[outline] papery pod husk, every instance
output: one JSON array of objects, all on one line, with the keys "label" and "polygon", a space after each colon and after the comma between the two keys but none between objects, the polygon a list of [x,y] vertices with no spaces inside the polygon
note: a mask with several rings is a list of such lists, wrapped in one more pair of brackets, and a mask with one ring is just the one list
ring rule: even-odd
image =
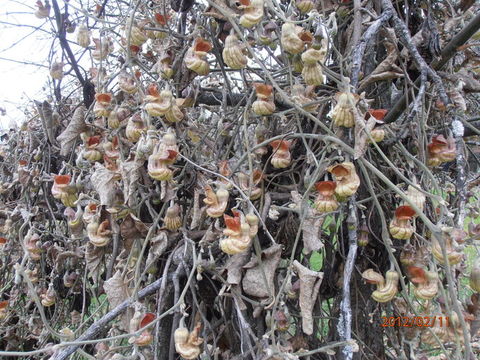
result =
[{"label": "papery pod husk", "polygon": [[287,53],[294,54],[298,54],[303,51],[305,46],[304,41],[300,37],[301,32],[302,34],[303,28],[294,24],[290,22],[286,22],[282,25],[281,34],[281,43],[283,48]]},{"label": "papery pod husk", "polygon": [[246,67],[247,63],[247,58],[244,53],[244,48],[242,43],[235,34],[229,34],[225,40],[225,45],[224,49],[222,53],[223,60],[225,61],[226,65],[233,69],[242,69]]},{"label": "papery pod husk", "polygon": [[472,269],[469,278],[469,284],[472,289],[473,290],[478,293],[480,293],[480,261],[478,260],[477,260]]},{"label": "papery pod husk", "polygon": [[320,64],[310,65],[308,65],[304,64],[301,73],[304,80],[307,85],[311,85],[315,86],[324,84],[324,79],[322,69]]},{"label": "papery pod husk", "polygon": [[[421,192],[414,187],[410,185],[409,184],[406,194],[407,198],[414,204],[422,211],[424,210],[424,205],[426,200],[426,196]],[[405,201],[404,205],[409,205]],[[418,217],[418,214],[413,215]]]},{"label": "papery pod husk", "polygon": [[393,238],[403,240],[408,240],[412,236],[414,232],[414,228],[412,224],[408,221],[400,223],[394,219],[393,218],[389,225],[389,231]]},{"label": "papery pod husk", "polygon": [[90,32],[87,27],[83,24],[79,26],[77,36],[77,43],[82,47],[87,49],[90,44],[91,40],[90,39]]},{"label": "papery pod husk", "polygon": [[[142,46],[148,39],[147,35],[137,26],[133,25],[135,26],[131,26],[130,33],[130,45]],[[128,26],[125,31],[127,32],[128,30]],[[126,35],[128,36],[128,32]]]},{"label": "papery pod husk", "polygon": [[252,109],[255,114],[261,116],[266,116],[270,115],[274,113],[276,108],[274,102],[272,101],[256,100],[252,105]]},{"label": "papery pod husk", "polygon": [[418,298],[426,300],[431,300],[437,295],[438,291],[438,274],[434,272],[426,272],[427,281],[422,284],[418,284],[414,289],[414,295]]},{"label": "papery pod husk", "polygon": [[221,217],[225,212],[229,197],[229,193],[226,189],[220,188],[214,193],[210,186],[206,186],[205,189],[206,197],[203,201],[207,206],[206,213],[207,211],[207,215],[214,218]]},{"label": "papery pod husk", "polygon": [[189,360],[195,359],[200,355],[202,351],[200,346],[203,342],[203,338],[197,337],[201,326],[198,322],[192,332],[189,332],[187,328],[183,327],[183,326],[176,329],[174,333],[174,340],[176,352],[181,355],[182,358]]},{"label": "papery pod husk", "polygon": [[372,293],[372,297],[375,301],[380,302],[388,302],[394,298],[398,291],[398,286],[399,274],[395,271],[387,271],[385,279],[385,286],[376,288],[378,289]]},{"label": "papery pod husk", "polygon": [[[375,127],[370,133],[371,136],[374,142],[378,143],[384,140],[385,136],[385,131],[384,129],[380,127]],[[371,142],[369,138],[367,142]]]},{"label": "papery pod husk", "polygon": [[[356,193],[357,190],[360,185],[360,179],[356,172],[354,164],[350,162],[344,162],[329,167],[327,170],[334,175],[337,185],[335,191],[336,194],[341,198],[349,197]],[[341,175],[339,174],[338,167],[344,168]]]},{"label": "papery pod husk", "polygon": [[[239,6],[244,9],[244,14],[240,18],[239,22],[243,27],[250,28],[257,24],[263,19],[264,15],[264,0],[244,0],[239,2],[243,5]],[[244,4],[249,4],[245,6]]]},{"label": "papery pod husk", "polygon": [[[450,265],[455,265],[461,262],[463,258],[463,253],[457,252],[451,248],[451,242],[447,239],[445,243],[448,260]],[[434,257],[440,264],[445,265],[446,261],[442,253],[441,247],[437,239],[432,239],[432,243],[431,250]]]},{"label": "papery pod husk", "polygon": [[351,128],[355,125],[354,116],[354,107],[356,103],[355,95],[345,92],[343,92],[338,95],[338,99],[337,103],[332,112],[331,116],[336,126],[342,126],[347,128]]}]

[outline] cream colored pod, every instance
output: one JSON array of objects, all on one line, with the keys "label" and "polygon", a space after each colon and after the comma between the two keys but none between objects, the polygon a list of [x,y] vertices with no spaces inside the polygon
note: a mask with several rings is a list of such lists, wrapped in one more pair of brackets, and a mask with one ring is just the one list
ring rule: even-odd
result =
[{"label": "cream colored pod", "polygon": [[341,126],[349,128],[353,127],[355,125],[354,116],[355,105],[357,101],[356,96],[348,92],[342,92],[337,95],[337,103],[332,111],[331,116],[336,126]]},{"label": "cream colored pod", "polygon": [[404,205],[405,206],[400,206],[396,209],[394,217],[391,221],[389,225],[389,231],[393,238],[398,239],[405,240],[409,239],[413,235],[414,229],[411,220],[416,213],[410,206]]},{"label": "cream colored pod", "polygon": [[206,60],[207,53],[212,49],[212,44],[202,38],[196,38],[192,47],[189,48],[184,58],[185,65],[189,69],[200,75],[206,75],[209,73],[210,69],[208,62]]},{"label": "cream colored pod", "polygon": [[387,302],[393,299],[398,292],[398,288],[399,274],[395,271],[387,271],[385,280],[382,275],[376,272],[372,269],[368,269],[362,273],[362,277],[370,284],[374,284],[378,287],[371,295],[374,300],[382,303]]},{"label": "cream colored pod", "polygon": [[81,24],[78,29],[77,36],[77,42],[81,47],[86,48],[90,45],[91,40],[90,36],[90,32],[87,27],[83,24]]},{"label": "cream colored pod", "polygon": [[239,9],[243,9],[244,11],[243,15],[240,18],[240,23],[243,27],[250,28],[254,26],[259,23],[262,19],[264,15],[264,0],[239,0],[240,4]]},{"label": "cream colored pod", "polygon": [[225,46],[222,54],[224,62],[232,69],[242,69],[246,67],[247,63],[247,58],[245,55],[245,47],[235,34],[231,33],[225,40]]},{"label": "cream colored pod", "polygon": [[336,185],[335,192],[339,197],[343,198],[352,196],[357,190],[360,185],[360,179],[357,174],[355,168],[354,164],[350,162],[344,162],[339,164],[331,166],[327,169],[335,178],[337,186]]},{"label": "cream colored pod", "polygon": [[326,55],[326,51],[322,49],[318,50],[311,48],[302,54],[301,58],[303,63],[302,76],[304,80],[307,85],[319,85],[323,84],[324,80],[321,64],[323,64]]}]

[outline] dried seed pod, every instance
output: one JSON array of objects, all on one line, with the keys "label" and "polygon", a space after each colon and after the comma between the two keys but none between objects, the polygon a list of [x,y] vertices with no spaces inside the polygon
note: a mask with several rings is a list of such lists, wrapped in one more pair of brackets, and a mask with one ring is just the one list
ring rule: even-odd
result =
[{"label": "dried seed pod", "polygon": [[77,43],[82,47],[87,49],[90,44],[90,32],[87,27],[83,24],[79,26],[77,34]]},{"label": "dried seed pod", "polygon": [[[454,265],[460,263],[464,257],[463,253],[459,251],[458,252],[452,242],[452,238],[448,234],[444,233],[445,246],[448,260],[450,265]],[[432,238],[432,245],[431,250],[434,257],[440,264],[444,265],[446,264],[446,260],[443,255],[439,241],[435,238]]]},{"label": "dried seed pod", "polygon": [[24,244],[29,256],[31,260],[36,261],[40,260],[41,259],[41,255],[42,249],[39,247],[40,237],[38,234],[34,233],[32,229],[29,229],[24,239]]},{"label": "dried seed pod", "polygon": [[437,295],[438,291],[438,273],[426,271],[422,268],[417,266],[408,266],[408,271],[411,282],[415,284],[414,295],[418,298],[426,300],[431,300]]},{"label": "dried seed pod", "polygon": [[326,51],[323,49],[318,50],[311,48],[302,54],[301,58],[303,63],[302,76],[304,80],[307,85],[319,85],[323,84],[324,80],[321,64],[325,61]]},{"label": "dried seed pod", "polygon": [[[407,189],[406,195],[410,201],[414,204],[422,211],[424,210],[424,205],[426,200],[426,196],[420,191],[418,190],[414,187],[410,185],[409,185]],[[407,205],[409,203],[405,202],[402,204]],[[417,215],[419,214],[415,213],[414,217],[419,216]]]},{"label": "dried seed pod", "polygon": [[210,69],[208,62],[205,60],[208,52],[212,49],[212,44],[209,42],[201,38],[197,38],[191,48],[189,48],[184,58],[185,65],[189,69],[200,75],[206,75],[209,73]]},{"label": "dried seed pod", "polygon": [[106,220],[101,223],[99,223],[97,219],[87,225],[87,235],[89,239],[90,243],[97,247],[103,247],[107,245],[110,241],[112,232],[110,229],[110,224],[108,220]]},{"label": "dried seed pod", "polygon": [[[138,336],[129,339],[129,342],[135,344],[139,346],[146,346],[151,344],[153,340],[153,336],[151,332],[151,328],[145,330]],[[140,329],[146,326],[152,322],[156,317],[156,315],[152,313],[146,313],[142,318],[135,330],[135,331]]]},{"label": "dried seed pod", "polygon": [[337,185],[335,189],[335,193],[342,198],[352,196],[357,190],[360,185],[360,179],[357,174],[355,168],[354,164],[350,162],[344,162],[339,164],[331,166],[327,169],[330,173],[334,175]]},{"label": "dried seed pod", "polygon": [[92,52],[92,57],[97,61],[101,61],[106,59],[110,53],[114,50],[112,41],[110,38],[106,38],[100,39],[93,38],[92,40],[95,44],[95,48]]},{"label": "dried seed pod", "polygon": [[348,92],[343,92],[338,94],[337,95],[337,102],[336,106],[332,110],[331,116],[336,126],[341,126],[349,128],[353,127],[355,124],[354,117],[354,113],[355,107],[357,100],[355,95]]},{"label": "dried seed pod", "polygon": [[177,328],[174,333],[174,339],[176,352],[181,355],[184,359],[191,360],[196,359],[200,355],[201,351],[200,346],[203,342],[202,338],[198,337],[201,326],[198,322],[191,333],[184,327]]},{"label": "dried seed pod", "polygon": [[171,107],[167,113],[165,115],[165,119],[167,122],[174,123],[183,120],[184,116],[183,112],[181,111],[180,106],[184,101],[184,99],[174,99],[174,100]]},{"label": "dried seed pod", "polygon": [[312,112],[316,111],[319,105],[317,104],[305,105],[316,101],[316,95],[314,91],[314,86],[307,86],[306,88],[302,85],[297,85],[292,86],[292,100],[298,105],[304,108],[305,111]]},{"label": "dried seed pod", "polygon": [[180,216],[180,207],[178,204],[174,204],[167,209],[166,212],[164,220],[164,227],[171,231],[175,231],[179,229],[180,228],[182,224],[182,220]]},{"label": "dried seed pod", "polygon": [[259,23],[262,19],[264,15],[264,0],[240,0],[240,4],[239,9],[245,10],[239,21],[241,25],[247,28],[250,28]]},{"label": "dried seed pod", "polygon": [[259,185],[263,178],[263,173],[257,169],[253,171],[252,180],[249,175],[242,172],[237,174],[237,181],[240,188],[249,195],[249,199],[252,201],[259,199],[262,196],[263,192],[262,188]]},{"label": "dried seed pod", "polygon": [[55,62],[51,65],[50,70],[50,74],[53,79],[60,80],[63,78],[63,66],[64,66],[63,62]]},{"label": "dried seed pod", "polygon": [[166,80],[171,79],[174,73],[174,71],[172,67],[173,60],[173,56],[170,52],[166,51],[163,52],[163,53],[159,55],[157,63],[153,66],[152,70],[161,75],[162,79]]},{"label": "dried seed pod", "polygon": [[55,199],[59,199],[67,207],[72,207],[78,198],[77,193],[75,186],[69,184],[71,179],[70,175],[58,175],[54,177],[54,183],[51,189],[52,195]]},{"label": "dried seed pod", "polygon": [[95,96],[96,102],[94,106],[93,111],[96,117],[108,117],[111,111],[112,107],[111,103],[112,99],[112,95],[109,93],[97,93]]},{"label": "dried seed pod", "polygon": [[209,217],[217,218],[223,215],[227,206],[229,197],[229,192],[223,187],[221,187],[214,193],[212,188],[208,184],[205,188],[205,193],[206,197],[203,201],[207,206],[206,212]]},{"label": "dried seed pod", "polygon": [[318,213],[325,213],[334,211],[338,208],[339,204],[335,196],[335,191],[337,184],[333,181],[320,181],[315,184],[315,187],[318,193],[313,206]]},{"label": "dried seed pod", "polygon": [[304,30],[301,26],[296,25],[290,22],[286,22],[282,25],[281,34],[281,42],[283,49],[287,52],[291,54],[298,54],[303,52],[306,43],[311,43],[313,36],[309,32]]},{"label": "dried seed pod", "polygon": [[454,161],[456,157],[456,149],[455,140],[451,137],[446,138],[442,135],[434,135],[431,142],[427,146],[428,156],[428,160],[427,162],[428,166],[434,167],[446,162]]},{"label": "dried seed pod", "polygon": [[315,5],[315,2],[311,0],[296,0],[295,3],[296,7],[299,9],[300,13],[305,14],[309,12],[314,9]]},{"label": "dried seed pod", "polygon": [[244,217],[239,211],[233,211],[234,217],[228,215],[224,215],[224,220],[227,228],[222,232],[227,237],[220,240],[220,246],[221,250],[227,254],[232,255],[241,253],[246,251],[250,246],[252,239],[250,233],[250,226],[247,222]]},{"label": "dried seed pod", "polygon": [[56,300],[56,293],[53,287],[53,284],[50,284],[48,290],[44,293],[40,295],[41,300],[41,304],[46,307],[49,307],[55,304]]},{"label": "dried seed pod", "polygon": [[225,46],[222,54],[224,62],[232,69],[242,69],[246,67],[247,63],[247,58],[245,55],[245,47],[243,44],[234,33],[232,33],[226,37],[225,42]]},{"label": "dried seed pod", "polygon": [[259,219],[255,214],[251,213],[250,213],[246,215],[246,221],[250,227],[250,230],[249,234],[252,239],[257,235],[259,226]]},{"label": "dried seed pod", "polygon": [[83,158],[91,162],[95,162],[101,160],[103,156],[101,152],[98,150],[102,147],[100,147],[101,136],[91,136],[86,138],[85,145],[85,150],[83,153]]},{"label": "dried seed pod", "polygon": [[155,147],[153,152],[148,159],[148,174],[154,179],[160,181],[167,181],[171,179],[173,175],[173,171],[168,166],[173,164],[176,160],[179,153],[175,135],[170,129],[162,138],[160,142]]},{"label": "dried seed pod", "polygon": [[141,114],[137,112],[137,113],[134,114],[128,119],[127,124],[125,131],[127,139],[133,143],[136,143],[140,138],[142,134],[142,133],[146,132],[147,128],[147,126],[142,118]]},{"label": "dried seed pod", "polygon": [[273,140],[269,145],[273,148],[273,153],[270,162],[274,168],[280,169],[288,167],[291,163],[291,155],[289,149],[291,145],[291,141],[285,140]]},{"label": "dried seed pod", "polygon": [[136,25],[132,25],[130,30],[128,26],[125,29],[125,36],[127,39],[129,35],[130,37],[130,44],[133,45],[141,47],[148,39],[147,35],[146,34],[140,27]]},{"label": "dried seed pod", "polygon": [[74,286],[75,282],[78,277],[78,275],[76,272],[72,272],[70,273],[66,272],[63,277],[63,283],[66,288],[71,288]]},{"label": "dried seed pod", "polygon": [[254,86],[256,91],[257,99],[252,105],[252,109],[255,114],[263,116],[270,115],[275,111],[275,107],[273,91],[273,87],[265,84],[255,83]]},{"label": "dried seed pod", "polygon": [[43,1],[37,0],[36,5],[39,8],[35,11],[34,15],[38,18],[41,19],[48,18],[50,13],[51,7],[48,0],[45,0],[45,4],[44,6],[42,2]]},{"label": "dried seed pod", "polygon": [[372,269],[368,269],[362,273],[362,277],[369,283],[376,284],[377,288],[372,294],[372,297],[375,301],[384,303],[389,301],[394,298],[398,291],[398,286],[399,274],[395,271],[387,271],[385,280],[382,275],[376,272]]},{"label": "dried seed pod", "polygon": [[406,240],[410,238],[413,234],[414,228],[410,221],[416,213],[411,207],[407,205],[397,207],[394,217],[391,221],[389,225],[389,231],[393,238],[398,239]]},{"label": "dried seed pod", "polygon": [[470,286],[475,292],[480,293],[480,263],[478,259],[477,259],[471,271],[469,278],[469,282]]},{"label": "dried seed pod", "polygon": [[378,143],[379,142],[383,141],[385,137],[385,131],[383,128],[379,127],[376,127],[370,131],[370,134],[374,142]]},{"label": "dried seed pod", "polygon": [[123,72],[119,75],[118,82],[119,88],[123,91],[129,94],[132,94],[137,92],[138,90],[138,86],[135,77],[125,72]]},{"label": "dried seed pod", "polygon": [[87,224],[89,224],[94,221],[97,215],[98,215],[98,211],[99,209],[96,203],[91,202],[85,206],[84,212],[82,217],[84,222]]},{"label": "dried seed pod", "polygon": [[147,88],[147,95],[144,100],[145,105],[144,108],[147,113],[151,116],[164,116],[171,108],[173,104],[173,94],[168,90],[163,90],[159,94],[158,88],[156,84],[150,84]]},{"label": "dried seed pod", "polygon": [[83,225],[84,225],[82,220],[83,212],[79,205],[77,205],[77,211],[74,211],[72,208],[68,207],[65,209],[64,214],[67,218],[67,222],[70,233],[72,238],[79,238],[82,236],[83,232]]}]

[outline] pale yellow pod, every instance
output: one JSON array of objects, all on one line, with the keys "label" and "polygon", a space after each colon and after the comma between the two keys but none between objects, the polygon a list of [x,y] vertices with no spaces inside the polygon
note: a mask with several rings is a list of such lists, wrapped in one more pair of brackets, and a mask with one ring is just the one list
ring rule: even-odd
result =
[{"label": "pale yellow pod", "polygon": [[247,63],[247,58],[244,53],[244,47],[242,43],[235,34],[229,34],[225,40],[225,46],[222,55],[224,61],[230,68],[235,69],[242,69],[246,67]]}]

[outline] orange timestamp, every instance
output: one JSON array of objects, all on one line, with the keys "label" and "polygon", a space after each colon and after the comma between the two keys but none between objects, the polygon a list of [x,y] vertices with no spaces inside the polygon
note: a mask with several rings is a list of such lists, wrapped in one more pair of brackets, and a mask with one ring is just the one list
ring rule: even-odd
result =
[{"label": "orange timestamp", "polygon": [[441,327],[445,326],[448,327],[450,323],[449,316],[417,316],[403,317],[397,316],[399,317],[382,317],[382,327],[434,327],[436,323]]}]

